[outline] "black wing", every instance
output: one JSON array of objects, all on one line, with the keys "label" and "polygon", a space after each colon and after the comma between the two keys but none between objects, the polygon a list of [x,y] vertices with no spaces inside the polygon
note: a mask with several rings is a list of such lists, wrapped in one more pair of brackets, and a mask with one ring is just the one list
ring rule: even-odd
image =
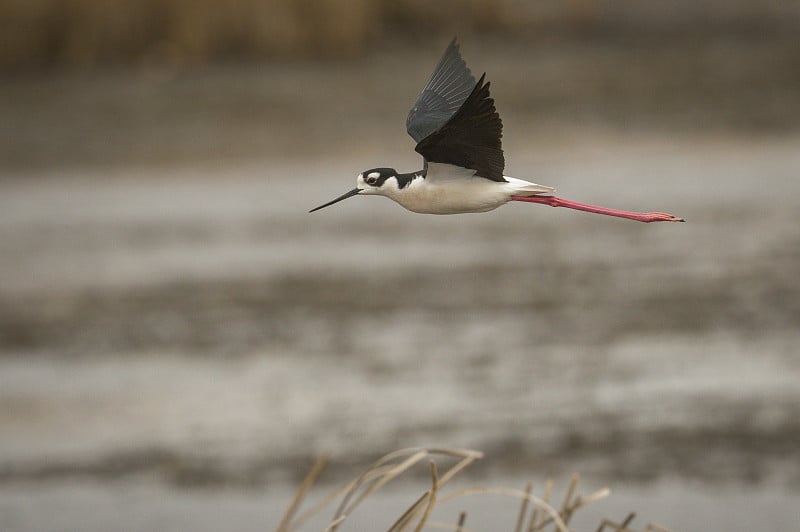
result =
[{"label": "black wing", "polygon": [[422,140],[440,127],[450,119],[463,104],[475,86],[475,79],[459,53],[459,47],[457,41],[453,39],[435,69],[408,115],[406,125],[409,135],[417,142]]},{"label": "black wing", "polygon": [[501,142],[502,132],[502,123],[489,92],[490,82],[484,83],[485,73],[477,83],[462,106],[458,110],[446,123],[418,143],[414,149],[428,161],[451,164],[475,170],[477,175],[498,182],[506,182],[503,176],[504,158]]}]

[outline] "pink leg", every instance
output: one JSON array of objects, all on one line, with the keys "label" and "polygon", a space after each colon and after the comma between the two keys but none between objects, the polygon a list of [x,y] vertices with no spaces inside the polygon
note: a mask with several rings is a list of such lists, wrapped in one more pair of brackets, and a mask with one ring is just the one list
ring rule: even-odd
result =
[{"label": "pink leg", "polygon": [[661,221],[680,222],[684,222],[685,220],[666,213],[656,212],[645,213],[613,209],[580,203],[552,196],[512,196],[510,200],[548,205],[554,207],[564,207],[592,213],[614,216],[648,223]]}]

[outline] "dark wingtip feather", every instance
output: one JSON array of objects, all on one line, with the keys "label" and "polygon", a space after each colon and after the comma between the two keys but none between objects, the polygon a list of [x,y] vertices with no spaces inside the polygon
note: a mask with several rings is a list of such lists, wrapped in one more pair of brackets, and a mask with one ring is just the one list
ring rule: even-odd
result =
[{"label": "dark wingtip feather", "polygon": [[498,182],[503,182],[504,157],[502,149],[502,123],[489,92],[490,83],[486,81],[485,71],[462,105],[450,119],[429,135],[418,142],[415,150],[428,160],[434,162],[447,163],[475,170],[477,175]]},{"label": "dark wingtip feather", "polygon": [[453,37],[430,77],[420,93],[406,120],[406,127],[409,134],[414,140],[418,142],[446,123],[463,104],[474,86],[475,79],[459,52],[459,45],[457,37]]}]

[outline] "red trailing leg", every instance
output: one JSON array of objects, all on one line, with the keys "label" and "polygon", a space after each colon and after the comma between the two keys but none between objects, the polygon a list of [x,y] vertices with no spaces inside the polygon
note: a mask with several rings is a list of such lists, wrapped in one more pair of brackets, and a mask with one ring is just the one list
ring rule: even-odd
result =
[{"label": "red trailing leg", "polygon": [[534,196],[512,196],[511,200],[531,203],[535,203],[557,207],[563,207],[591,213],[606,215],[639,221],[647,223],[664,221],[671,222],[684,222],[685,220],[677,217],[670,214],[658,212],[650,212],[646,213],[620,210],[586,204],[572,201],[553,196],[538,195]]}]

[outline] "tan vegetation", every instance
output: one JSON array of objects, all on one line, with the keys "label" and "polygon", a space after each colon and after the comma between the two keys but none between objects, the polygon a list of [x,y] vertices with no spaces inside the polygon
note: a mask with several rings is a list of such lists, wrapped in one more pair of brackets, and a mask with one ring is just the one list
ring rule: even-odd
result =
[{"label": "tan vegetation", "polygon": [[191,62],[224,57],[317,55],[344,56],[363,50],[375,39],[384,39],[381,31],[390,20],[424,19],[430,24],[441,24],[446,19],[463,27],[492,25],[499,1],[473,0],[455,7],[453,2],[430,3],[413,0],[374,2],[370,0],[233,0],[226,2],[203,0],[5,0],[0,3],[1,33],[4,44],[0,49],[0,64],[88,64],[125,61]]},{"label": "tan vegetation", "polygon": [[89,64],[105,61],[188,61],[204,59],[210,56],[280,54],[317,49],[323,42],[334,53],[346,53],[363,42],[371,13],[368,0],[320,0],[312,1],[276,0],[267,2],[256,0],[233,0],[226,2],[195,0],[33,0],[29,1],[7,1],[1,4],[0,19],[6,21],[2,63],[31,62]]},{"label": "tan vegetation", "polygon": [[199,0],[0,0],[0,66],[91,65],[102,63],[182,63],[247,57],[342,57],[401,42],[408,43],[436,37],[477,32],[495,32],[505,40],[540,38],[555,35],[585,35],[618,36],[633,32],[647,39],[663,39],[666,33],[756,30],[768,34],[797,30],[800,10],[788,3],[771,0],[761,2],[705,0],[679,2],[666,11],[658,0],[600,2],[593,0],[572,0],[564,2],[521,2],[513,0],[311,0],[232,0],[225,2]]},{"label": "tan vegetation", "polygon": [[[547,529],[559,532],[569,532],[568,523],[577,510],[608,496],[611,492],[605,487],[585,497],[577,493],[578,475],[573,475],[566,489],[563,501],[559,507],[552,499],[553,483],[551,478],[545,482],[543,496],[539,497],[533,494],[533,484],[529,481],[523,490],[499,486],[480,486],[444,491],[445,486],[457,475],[477,460],[483,458],[483,453],[474,450],[410,448],[389,453],[376,461],[354,479],[329,494],[303,513],[297,513],[307,494],[321,475],[328,461],[327,455],[320,457],[302,482],[275,532],[290,532],[298,530],[312,518],[339,501],[334,515],[325,528],[325,532],[335,532],[367,498],[388,483],[427,461],[430,470],[431,484],[389,527],[389,532],[401,532],[407,530],[418,532],[424,529],[453,530],[460,532],[467,532],[467,512],[459,512],[457,522],[442,522],[431,520],[432,509],[469,496],[493,494],[520,499],[520,506],[515,523],[514,532],[537,532]],[[609,519],[602,519],[596,531],[635,532],[630,526],[636,514],[631,513],[619,523]],[[662,527],[648,523],[643,532],[668,532]],[[441,475],[438,460],[449,460],[451,464]]]}]

